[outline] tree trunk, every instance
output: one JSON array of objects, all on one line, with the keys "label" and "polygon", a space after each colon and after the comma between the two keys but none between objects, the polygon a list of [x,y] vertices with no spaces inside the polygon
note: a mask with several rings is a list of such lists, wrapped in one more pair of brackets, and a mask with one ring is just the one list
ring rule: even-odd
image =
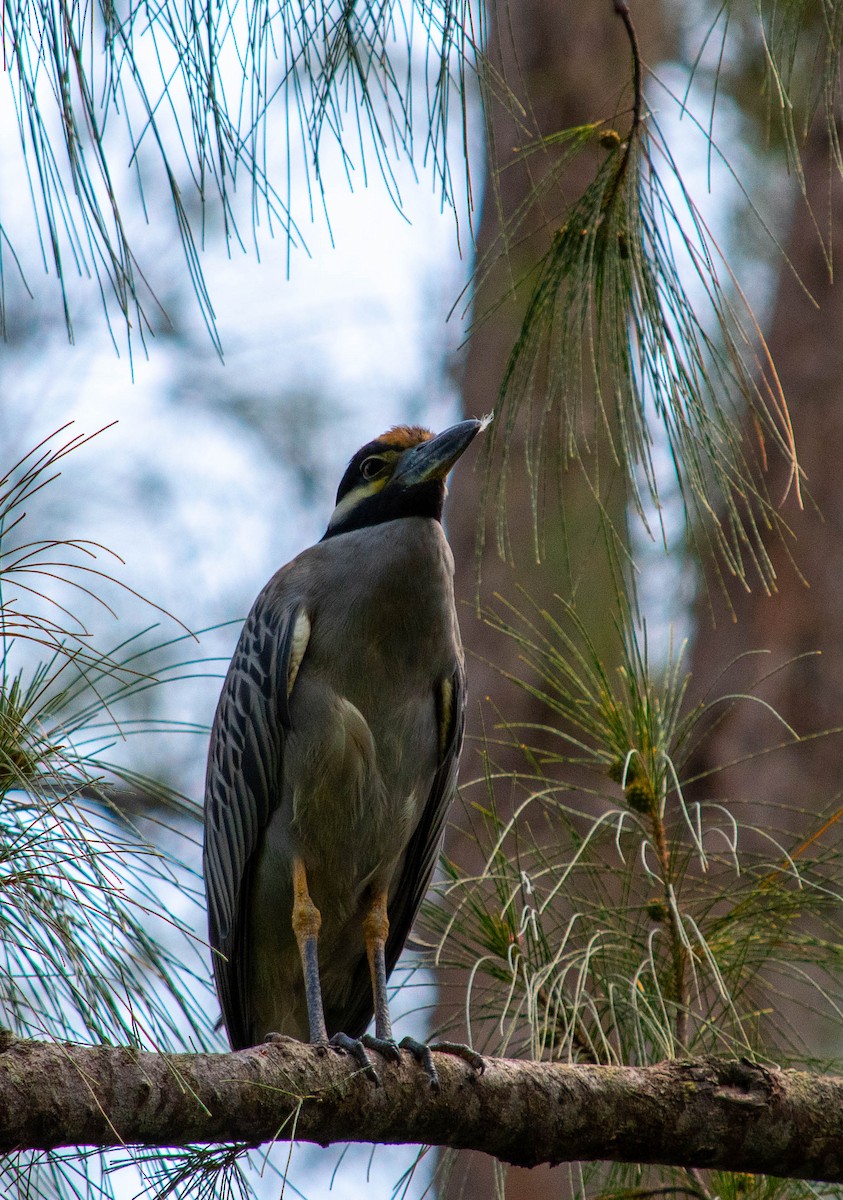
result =
[{"label": "tree trunk", "polygon": [[[513,153],[536,139],[588,121],[610,118],[620,110],[618,126],[623,136],[629,119],[631,64],[629,42],[610,0],[493,0],[488,6],[488,53],[491,65],[513,93],[507,103],[492,94],[486,105],[487,151],[486,182],[477,242],[477,262],[487,262],[516,213],[527,213],[510,256],[500,257],[473,296],[474,320],[484,319],[471,336],[462,366],[463,409],[466,416],[480,416],[495,407],[507,361],[521,326],[526,298],[512,299],[487,316],[510,280],[546,251],[569,202],[583,192],[596,171],[597,159],[589,153],[574,161],[558,188],[534,202],[536,181],[558,165],[554,148],[520,159]],[[457,564],[457,591],[469,680],[467,739],[461,774],[464,800],[484,802],[482,793],[464,785],[482,775],[482,737],[498,738],[495,728],[502,718],[514,724],[541,719],[535,700],[503,679],[503,673],[523,674],[515,642],[491,630],[477,615],[477,605],[491,605],[496,592],[523,608],[519,587],[536,603],[554,609],[554,594],[575,598],[600,649],[607,648],[616,591],[592,488],[584,472],[574,465],[561,481],[565,510],[543,516],[544,562],[538,567],[533,551],[531,500],[522,447],[529,432],[521,422],[509,447],[513,468],[505,501],[514,562],[501,561],[496,552],[492,513],[480,513],[482,486],[480,470],[456,474],[447,514],[448,529]],[[459,1164],[448,1193],[465,1200],[486,1200],[494,1194],[492,1164],[476,1155]],[[506,1191],[511,1198],[559,1195],[559,1179],[545,1171],[510,1171]],[[465,871],[482,867],[480,852],[456,807],[446,851]],[[633,16],[645,54],[661,57],[661,4],[634,5]],[[465,983],[449,974],[444,980],[438,1022],[455,1017],[464,1001]],[[618,528],[625,524],[625,489],[608,487],[602,497]],[[525,766],[519,750],[494,747],[493,760],[504,769]],[[475,556],[478,520],[485,522],[486,536],[481,562]],[[511,801],[502,788],[496,800],[503,814]]]}]

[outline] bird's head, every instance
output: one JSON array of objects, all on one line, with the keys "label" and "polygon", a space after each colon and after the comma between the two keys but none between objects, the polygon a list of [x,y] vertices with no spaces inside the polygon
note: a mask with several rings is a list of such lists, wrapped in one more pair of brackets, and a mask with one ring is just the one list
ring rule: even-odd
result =
[{"label": "bird's head", "polygon": [[335,507],[325,538],[403,517],[414,516],[441,519],[446,491],[446,476],[480,430],[489,422],[471,419],[460,423],[435,436],[427,429],[417,426],[397,426],[363,447],[353,456],[338,488]]}]

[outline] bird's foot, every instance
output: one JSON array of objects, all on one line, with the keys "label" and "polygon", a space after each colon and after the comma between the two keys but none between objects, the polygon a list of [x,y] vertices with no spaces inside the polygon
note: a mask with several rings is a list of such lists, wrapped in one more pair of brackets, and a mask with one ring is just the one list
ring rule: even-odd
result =
[{"label": "bird's foot", "polygon": [[366,1049],[373,1050],[389,1061],[398,1064],[401,1060],[399,1045],[391,1038],[383,1038],[366,1033],[364,1033],[360,1040]]},{"label": "bird's foot", "polygon": [[355,1061],[375,1086],[380,1086],[381,1081],[367,1052],[366,1044],[363,1039],[354,1039],[344,1033],[340,1032],[333,1035],[329,1040],[327,1044],[341,1053],[348,1053]]},{"label": "bird's foot", "polygon": [[483,1057],[466,1045],[449,1042],[439,1042],[427,1044],[408,1036],[400,1042],[400,1048],[408,1050],[424,1069],[428,1077],[432,1090],[438,1092],[440,1088],[440,1080],[432,1056],[433,1051],[450,1054],[461,1058],[472,1066],[479,1074],[485,1070],[485,1063]]}]

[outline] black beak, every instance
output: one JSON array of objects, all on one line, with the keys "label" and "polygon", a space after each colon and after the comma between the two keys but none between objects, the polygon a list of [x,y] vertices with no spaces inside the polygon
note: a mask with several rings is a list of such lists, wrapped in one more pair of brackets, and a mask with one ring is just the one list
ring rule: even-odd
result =
[{"label": "black beak", "polygon": [[474,419],[469,419],[449,428],[430,440],[419,445],[404,453],[390,482],[406,489],[434,480],[445,478],[453,466],[487,422]]}]

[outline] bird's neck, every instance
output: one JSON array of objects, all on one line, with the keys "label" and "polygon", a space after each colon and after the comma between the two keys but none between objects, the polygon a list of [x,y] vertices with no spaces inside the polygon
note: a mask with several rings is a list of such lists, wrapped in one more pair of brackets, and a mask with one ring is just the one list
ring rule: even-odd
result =
[{"label": "bird's neck", "polygon": [[446,492],[445,482],[441,480],[432,480],[427,483],[407,490],[387,487],[381,492],[362,500],[357,504],[335,524],[330,525],[323,537],[323,541],[341,534],[413,517],[431,519],[441,522]]}]

